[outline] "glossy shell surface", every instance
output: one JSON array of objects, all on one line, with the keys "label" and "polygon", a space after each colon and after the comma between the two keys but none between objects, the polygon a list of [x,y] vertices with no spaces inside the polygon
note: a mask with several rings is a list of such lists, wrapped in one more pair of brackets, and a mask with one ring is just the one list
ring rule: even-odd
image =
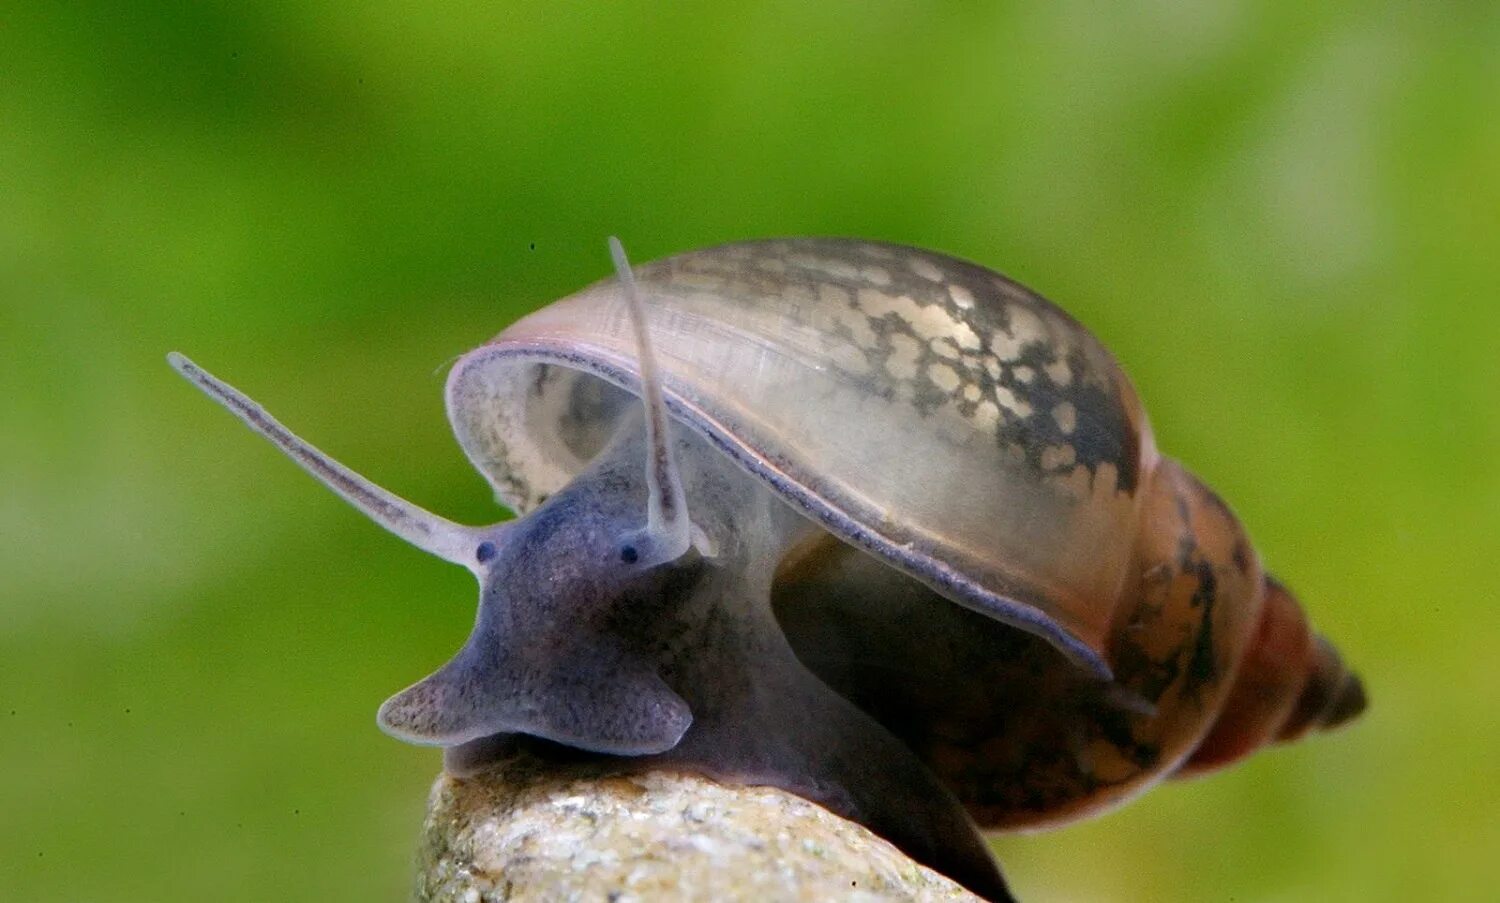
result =
[{"label": "glossy shell surface", "polygon": [[[671,413],[836,535],[909,573],[951,600],[1037,634],[1098,675],[1109,674],[1110,632],[1131,560],[1143,493],[1158,460],[1151,433],[1133,388],[1100,343],[1072,318],[1038,295],[983,267],[943,255],[893,245],[838,239],[792,239],[732,244],[670,257],[636,269]],[[638,381],[634,334],[617,283],[612,278],[541,309],[460,360],[448,382],[448,412],[463,448],[508,506],[523,513],[566,484],[601,446],[621,402],[599,380],[635,391]]]}]

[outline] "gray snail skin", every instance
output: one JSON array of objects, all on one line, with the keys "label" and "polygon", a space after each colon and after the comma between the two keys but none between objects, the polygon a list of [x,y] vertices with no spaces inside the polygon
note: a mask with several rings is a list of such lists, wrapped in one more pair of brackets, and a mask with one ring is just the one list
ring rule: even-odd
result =
[{"label": "gray snail skin", "polygon": [[1228,505],[1157,447],[1135,390],[1104,347],[1078,322],[1030,290],[975,264],[914,248],[840,238],[747,241],[669,257],[633,270],[611,239],[617,275],[530,314],[458,361],[446,382],[447,413],[463,450],[517,519],[479,528],[453,523],[379,488],[297,437],[246,397],[174,352],[171,365],[342,497],[407,542],[472,571],[481,586],[474,632],[450,662],[381,706],[378,724],[400,740],[443,747],[449,771],[469,774],[520,744],[558,758],[588,753],[627,772],[674,766],[726,781],[781,786],[868,827],[912,856],[993,900],[1011,896],[978,831],[1046,827],[1100,812],[1168,777],[1219,768],[1264,745],[1344,723],[1364,709],[1364,690],[1260,561]]}]

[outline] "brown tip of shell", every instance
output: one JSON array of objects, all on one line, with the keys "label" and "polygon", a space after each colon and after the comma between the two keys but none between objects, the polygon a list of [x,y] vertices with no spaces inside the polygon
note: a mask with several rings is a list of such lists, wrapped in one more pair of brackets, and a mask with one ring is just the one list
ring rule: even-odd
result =
[{"label": "brown tip of shell", "polygon": [[1315,642],[1312,664],[1309,674],[1291,714],[1279,733],[1278,739],[1282,741],[1295,740],[1311,730],[1336,727],[1354,718],[1364,710],[1367,702],[1362,683],[1355,675],[1345,669],[1337,652],[1325,638],[1319,636]]},{"label": "brown tip of shell", "polygon": [[1323,718],[1322,726],[1326,729],[1336,728],[1352,720],[1361,714],[1367,708],[1367,698],[1362,682],[1357,675],[1349,673],[1332,705]]}]

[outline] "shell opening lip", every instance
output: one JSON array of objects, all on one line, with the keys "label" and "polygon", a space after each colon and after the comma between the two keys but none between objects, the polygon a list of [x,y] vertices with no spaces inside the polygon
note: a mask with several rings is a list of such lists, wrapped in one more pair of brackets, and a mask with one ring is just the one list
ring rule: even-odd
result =
[{"label": "shell opening lip", "polygon": [[[1036,607],[988,590],[952,566],[894,542],[806,486],[741,441],[715,417],[674,390],[669,381],[663,380],[663,405],[675,419],[699,435],[836,536],[922,580],[956,603],[1044,639],[1072,662],[1103,682],[1114,681],[1113,671],[1100,650]],[[592,346],[586,354],[570,346],[535,338],[491,342],[465,355],[448,374],[448,397],[468,367],[509,358],[562,366],[588,373],[639,396],[640,378],[635,362],[606,348]]]}]

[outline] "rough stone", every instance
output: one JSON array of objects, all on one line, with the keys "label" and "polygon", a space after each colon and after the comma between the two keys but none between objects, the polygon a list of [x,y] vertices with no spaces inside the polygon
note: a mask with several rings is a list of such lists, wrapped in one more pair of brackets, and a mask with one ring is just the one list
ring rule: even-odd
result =
[{"label": "rough stone", "polygon": [[524,759],[503,763],[471,778],[442,775],[433,786],[421,844],[416,900],[434,903],[488,903],[492,901],[641,901],[664,900],[763,901],[979,901],[959,885],[908,858],[888,842],[806,800],[774,788],[723,785],[696,775],[662,772],[625,776],[550,769]]}]

